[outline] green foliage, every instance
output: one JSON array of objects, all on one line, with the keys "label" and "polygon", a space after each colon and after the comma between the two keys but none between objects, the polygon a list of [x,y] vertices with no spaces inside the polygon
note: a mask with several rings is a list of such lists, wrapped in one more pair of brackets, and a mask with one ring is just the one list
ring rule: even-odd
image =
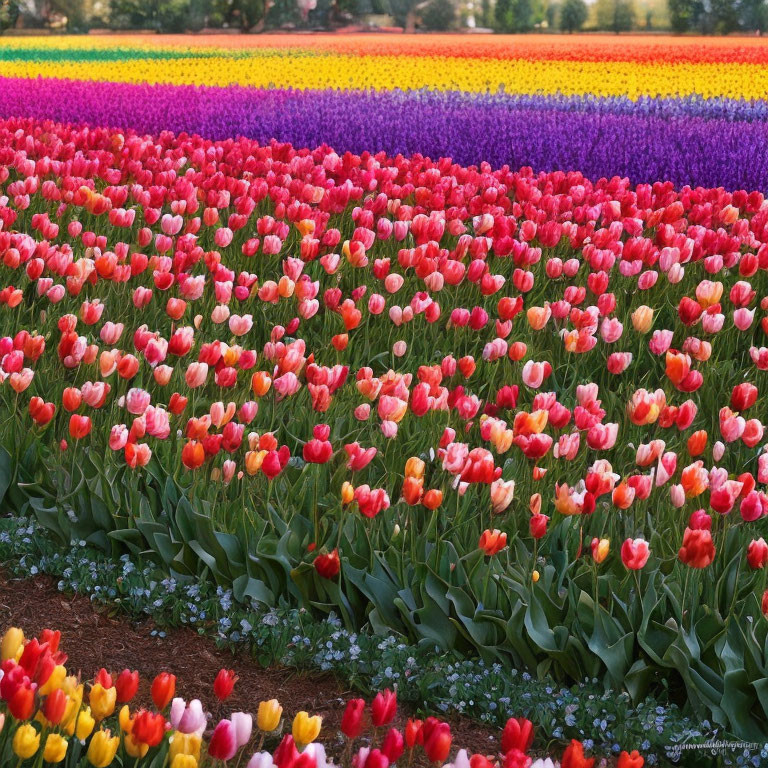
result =
[{"label": "green foliage", "polygon": [[737,29],[739,24],[739,12],[737,3],[732,0],[709,0],[709,3],[714,31],[718,34],[727,34]]},{"label": "green foliage", "polygon": [[[626,691],[635,704],[665,689],[683,691],[691,713],[733,731],[739,738],[763,742],[768,736],[768,627],[756,602],[762,576],[744,571],[741,529],[724,519],[715,535],[720,543],[718,557],[703,575],[677,561],[675,545],[658,529],[650,541],[653,558],[636,578],[614,556],[599,567],[575,555],[582,537],[579,518],[559,518],[538,551],[539,581],[531,583],[531,557],[523,540],[513,537],[507,550],[490,559],[461,536],[446,537],[445,525],[459,531],[466,526],[467,507],[412,519],[408,513],[368,520],[352,514],[334,515],[333,480],[296,458],[274,482],[273,495],[262,504],[174,481],[153,459],[143,475],[103,462],[103,457],[81,446],[69,469],[52,470],[37,440],[29,442],[15,468],[0,454],[0,478],[11,476],[4,504],[33,515],[63,545],[79,540],[113,557],[127,552],[179,576],[209,581],[233,592],[235,599],[270,609],[282,601],[322,615],[338,615],[350,632],[366,624],[377,634],[395,633],[414,641],[524,669],[569,685],[589,677],[609,689]],[[323,580],[306,559],[309,542],[337,540],[344,564],[339,580]],[[590,522],[605,529],[609,512],[598,508]],[[478,499],[469,503],[487,509],[488,500]]]},{"label": "green foliage", "polygon": [[170,32],[181,32],[187,29],[191,5],[189,0],[134,0],[112,0],[111,7],[111,21],[117,27],[155,29]]},{"label": "green foliage", "polygon": [[[116,560],[78,540],[64,546],[55,543],[37,523],[25,518],[0,519],[0,557],[9,571],[22,578],[44,573],[58,579],[58,590],[86,595],[99,605],[118,609],[137,619],[151,616],[161,637],[169,627],[188,626],[229,646],[246,645],[260,664],[337,673],[354,687],[369,695],[385,687],[396,687],[400,701],[407,701],[426,713],[460,713],[491,725],[502,726],[509,716],[526,716],[534,722],[538,741],[591,740],[595,750],[614,754],[622,747],[641,746],[649,765],[663,760],[680,743],[699,744],[708,740],[729,738],[729,733],[698,726],[682,714],[665,692],[659,700],[648,696],[634,705],[627,694],[607,690],[592,681],[580,681],[571,687],[560,686],[545,673],[536,679],[508,665],[490,664],[452,652],[444,653],[430,643],[410,645],[389,633],[385,638],[369,631],[348,632],[333,614],[322,620],[282,604],[266,609],[252,596],[240,602],[230,590],[220,588],[206,579],[190,579],[127,554]],[[698,750],[681,751],[679,766],[700,766]]]},{"label": "green foliage", "polygon": [[571,33],[580,30],[586,21],[588,14],[588,10],[584,0],[564,0],[563,4],[560,10],[560,26],[561,30]]},{"label": "green foliage", "polygon": [[505,32],[513,32],[517,33],[530,31],[533,27],[535,22],[535,15],[532,0],[497,0],[494,12],[495,25],[498,31]]},{"label": "green foliage", "polygon": [[1,32],[14,26],[19,14],[19,4],[18,0],[0,0],[0,32]]},{"label": "green foliage", "polygon": [[602,29],[610,30],[618,34],[623,31],[629,31],[633,28],[635,21],[635,10],[633,0],[597,0],[596,7],[596,14],[598,26]]},{"label": "green foliage", "polygon": [[477,18],[478,25],[487,28],[493,27],[493,9],[491,0],[481,0],[480,7],[480,12]]},{"label": "green foliage", "polygon": [[425,29],[437,31],[443,31],[451,28],[455,25],[457,17],[457,9],[453,0],[431,0],[420,13],[421,19],[421,24]]},{"label": "green foliage", "polygon": [[680,33],[688,31],[692,28],[696,15],[696,5],[695,0],[668,0],[668,6],[671,26],[674,31]]}]

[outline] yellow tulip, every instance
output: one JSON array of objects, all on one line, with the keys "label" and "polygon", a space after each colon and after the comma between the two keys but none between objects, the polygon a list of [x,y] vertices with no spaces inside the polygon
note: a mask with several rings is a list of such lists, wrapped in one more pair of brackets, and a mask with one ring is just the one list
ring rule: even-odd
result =
[{"label": "yellow tulip", "polygon": [[44,752],[44,761],[51,763],[59,763],[65,758],[68,747],[68,741],[58,734],[53,733],[48,735],[45,743]]},{"label": "yellow tulip", "polygon": [[535,584],[539,581],[540,577],[539,571],[538,570],[534,570],[532,574],[532,580]]},{"label": "yellow tulip", "polygon": [[126,752],[130,757],[135,758],[144,757],[149,750],[149,745],[145,743],[136,740],[131,733],[127,733],[125,737],[124,742]]},{"label": "yellow tulip", "polygon": [[608,539],[604,538],[599,540],[593,538],[591,549],[594,561],[599,564],[603,562],[609,554],[610,548],[610,542]]},{"label": "yellow tulip", "polygon": [[355,490],[351,483],[345,481],[342,486],[341,493],[341,499],[343,506],[351,503],[354,498],[354,492]]},{"label": "yellow tulip", "polygon": [[195,757],[196,761],[200,759],[200,755],[202,739],[200,735],[196,734],[185,734],[178,732],[174,732],[169,744],[169,758],[172,762],[176,756],[183,755]]},{"label": "yellow tulip", "polygon": [[100,721],[111,715],[114,711],[116,703],[116,689],[114,686],[110,688],[106,689],[98,682],[91,688],[89,700],[92,713],[96,720]]},{"label": "yellow tulip", "polygon": [[292,726],[292,733],[295,743],[302,745],[307,745],[314,741],[320,733],[322,722],[321,716],[314,716],[310,717],[306,711],[300,711],[294,718]]},{"label": "yellow tulip", "polygon": [[39,692],[40,696],[45,696],[62,687],[67,676],[66,668],[62,665],[57,665],[44,685],[40,687]]},{"label": "yellow tulip", "polygon": [[171,760],[171,768],[197,768],[199,762],[193,755],[178,754]]},{"label": "yellow tulip", "polygon": [[111,764],[115,757],[120,741],[118,736],[113,737],[110,730],[106,729],[101,729],[96,732],[91,740],[87,753],[87,757],[90,763],[96,768],[106,768]]},{"label": "yellow tulip", "polygon": [[19,650],[24,645],[24,635],[22,630],[15,627],[11,627],[4,634],[0,643],[0,656],[3,661],[16,658]]},{"label": "yellow tulip", "polygon": [[62,721],[62,725],[68,732],[71,736],[73,734],[75,719],[82,706],[82,702],[84,687],[82,684],[77,684],[71,676],[64,681],[62,688],[69,697]]},{"label": "yellow tulip", "polygon": [[12,745],[14,753],[21,759],[28,759],[37,753],[40,745],[40,735],[33,725],[27,723],[20,726],[16,731],[14,735]]},{"label": "yellow tulip", "polygon": [[119,724],[122,731],[127,734],[132,733],[133,719],[131,716],[129,707],[126,703],[120,710],[118,718]]},{"label": "yellow tulip", "polygon": [[260,702],[257,714],[257,727],[264,732],[270,732],[275,730],[278,726],[282,715],[283,709],[276,698],[271,700]]},{"label": "yellow tulip", "polygon": [[95,719],[92,717],[90,707],[86,707],[77,711],[74,715],[71,720],[66,723],[64,727],[66,732],[70,735],[75,735],[81,741],[87,739],[95,727]]}]

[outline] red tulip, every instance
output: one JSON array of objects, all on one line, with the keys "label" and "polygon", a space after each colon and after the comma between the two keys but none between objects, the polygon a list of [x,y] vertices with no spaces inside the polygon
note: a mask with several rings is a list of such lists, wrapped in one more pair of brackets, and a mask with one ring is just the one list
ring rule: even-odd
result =
[{"label": "red tulip", "polygon": [[6,699],[9,712],[16,720],[26,720],[31,717],[35,709],[35,693],[38,685],[33,683],[25,676],[22,681],[12,692],[9,698]]},{"label": "red tulip", "polygon": [[238,679],[233,670],[221,669],[214,680],[213,689],[216,696],[220,701],[226,700],[232,693],[235,683]]},{"label": "red tulip", "polygon": [[46,697],[42,707],[42,712],[45,718],[54,726],[58,725],[61,721],[66,709],[68,701],[68,697],[62,689],[56,689]]},{"label": "red tulip", "polygon": [[182,450],[182,462],[186,468],[193,470],[199,468],[205,460],[206,451],[202,443],[194,440],[186,443]]},{"label": "red tulip", "polygon": [[530,768],[533,759],[517,748],[513,748],[504,754],[503,768]]},{"label": "red tulip", "polygon": [[376,694],[371,705],[372,724],[376,727],[380,727],[391,723],[395,716],[397,709],[397,699],[396,694],[389,689],[386,689]]},{"label": "red tulip", "polygon": [[53,403],[46,403],[42,398],[35,396],[30,399],[29,408],[30,415],[38,426],[43,426],[51,421],[55,413],[56,408]]},{"label": "red tulip", "polygon": [[757,540],[753,539],[748,546],[747,555],[747,559],[749,566],[753,569],[760,569],[765,568],[768,563],[768,545],[762,537]]},{"label": "red tulip", "polygon": [[643,768],[645,761],[636,749],[630,753],[623,751],[620,753],[617,765],[617,768]]},{"label": "red tulip", "polygon": [[681,561],[691,567],[698,568],[705,568],[711,564],[715,555],[715,548],[710,531],[705,529],[696,529],[686,528],[684,533],[683,542],[678,554]]},{"label": "red tulip", "polygon": [[315,558],[314,565],[319,575],[324,578],[330,580],[335,578],[338,574],[340,570],[340,559],[338,549],[334,549],[333,551],[327,554],[320,554]]},{"label": "red tulip", "polygon": [[409,749],[413,749],[416,744],[423,744],[423,724],[421,720],[410,718],[407,721],[405,729],[405,742]]},{"label": "red tulip", "polygon": [[526,753],[533,743],[534,735],[533,722],[523,717],[518,718],[509,718],[503,730],[501,744],[503,754],[514,748]]},{"label": "red tulip", "polygon": [[534,539],[541,539],[546,534],[549,517],[540,513],[531,516],[529,523],[530,533]]},{"label": "red tulip", "polygon": [[731,399],[731,407],[734,411],[741,412],[746,410],[751,407],[755,403],[758,396],[758,389],[752,384],[748,382],[743,382],[733,388]]},{"label": "red tulip", "polygon": [[361,734],[363,727],[363,717],[365,706],[365,701],[360,698],[349,700],[342,717],[340,728],[342,732],[348,739],[353,740],[357,738]]},{"label": "red tulip", "polygon": [[647,562],[650,552],[647,542],[641,538],[635,539],[626,539],[621,548],[621,557],[624,564],[628,569],[639,570],[643,568]]},{"label": "red tulip", "polygon": [[124,669],[118,676],[115,682],[116,692],[116,700],[120,703],[126,703],[131,701],[135,696],[138,690],[139,682],[139,674],[137,670],[132,672],[128,669]]},{"label": "red tulip", "polygon": [[[426,730],[424,740],[424,750],[430,762],[435,763],[443,763],[447,758],[451,748],[452,740],[450,727],[448,723],[439,722],[432,727]],[[428,717],[428,721],[434,719]]]},{"label": "red tulip", "polygon": [[131,734],[135,740],[151,747],[157,746],[162,740],[166,731],[166,722],[164,716],[159,713],[153,713],[145,710],[141,710],[133,717],[133,723]]},{"label": "red tulip", "polygon": [[151,695],[154,703],[158,710],[163,710],[168,705],[175,694],[176,686],[176,679],[175,675],[164,672],[160,672],[154,679],[151,686]]},{"label": "red tulip", "polygon": [[389,729],[382,742],[381,751],[387,758],[390,764],[395,764],[404,752],[404,741],[403,736],[399,730],[395,728]]},{"label": "red tulip", "polygon": [[69,423],[69,433],[72,438],[78,440],[85,438],[90,432],[92,427],[92,423],[90,417],[72,414]]},{"label": "red tulip", "polygon": [[595,762],[595,758],[585,758],[583,745],[578,741],[573,739],[564,752],[561,762],[561,768],[592,768]]}]

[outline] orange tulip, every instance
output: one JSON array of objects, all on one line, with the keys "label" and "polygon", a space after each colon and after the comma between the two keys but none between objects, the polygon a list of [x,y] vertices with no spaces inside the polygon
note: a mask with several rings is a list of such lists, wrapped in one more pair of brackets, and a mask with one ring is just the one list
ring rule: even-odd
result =
[{"label": "orange tulip", "polygon": [[698,461],[682,470],[681,481],[686,498],[693,498],[704,492],[708,486],[708,474],[706,469],[704,469],[702,461]]},{"label": "orange tulip", "polygon": [[703,453],[707,445],[707,440],[708,436],[706,430],[698,430],[689,437],[687,444],[688,451],[691,457],[696,457]]},{"label": "orange tulip", "polygon": [[354,488],[351,483],[345,481],[342,486],[341,493],[341,500],[343,505],[346,505],[352,502],[354,498]]},{"label": "orange tulip", "polygon": [[507,540],[507,534],[496,529],[492,531],[487,529],[482,534],[478,543],[478,547],[485,552],[486,556],[492,556],[496,554],[506,546]]},{"label": "orange tulip", "polygon": [[675,386],[678,386],[686,377],[690,371],[691,361],[688,355],[680,353],[666,352],[666,375]]},{"label": "orange tulip", "polygon": [[614,505],[621,509],[628,509],[631,505],[635,496],[635,489],[630,486],[626,483],[623,482],[614,488],[612,495],[612,501]]},{"label": "orange tulip", "polygon": [[438,489],[430,489],[423,495],[422,502],[423,506],[430,510],[435,510],[441,505],[443,498],[443,492]]},{"label": "orange tulip", "polygon": [[412,506],[419,502],[423,493],[423,478],[406,477],[403,484],[402,495],[406,503]]},{"label": "orange tulip", "polygon": [[425,469],[425,465],[424,461],[417,457],[411,457],[406,461],[405,470],[405,477],[423,478]]},{"label": "orange tulip", "polygon": [[258,371],[253,374],[251,384],[255,396],[262,397],[267,393],[271,387],[272,381],[269,375],[263,371]]},{"label": "orange tulip", "polygon": [[332,337],[331,342],[334,348],[338,351],[343,351],[348,346],[349,338],[348,333],[338,334]]},{"label": "orange tulip", "polygon": [[189,469],[197,469],[202,465],[205,459],[205,452],[202,443],[193,440],[186,443],[182,451],[182,463]]}]

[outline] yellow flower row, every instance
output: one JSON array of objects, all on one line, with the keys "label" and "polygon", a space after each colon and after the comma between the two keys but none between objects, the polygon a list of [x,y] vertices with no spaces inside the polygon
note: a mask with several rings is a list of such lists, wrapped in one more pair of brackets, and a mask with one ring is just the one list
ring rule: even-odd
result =
[{"label": "yellow flower row", "polygon": [[322,55],[315,57],[256,56],[244,58],[181,58],[165,60],[138,59],[89,62],[70,61],[54,62],[8,61],[0,63],[0,75],[8,77],[42,77],[121,82],[136,82],[225,86],[234,84],[265,88],[413,89],[426,88],[472,92],[493,92],[502,89],[509,93],[562,93],[567,95],[590,94],[601,96],[625,95],[633,99],[643,96],[668,97],[696,94],[706,97],[760,99],[768,97],[768,67],[748,64],[653,64],[627,62],[582,62],[456,58]]}]

